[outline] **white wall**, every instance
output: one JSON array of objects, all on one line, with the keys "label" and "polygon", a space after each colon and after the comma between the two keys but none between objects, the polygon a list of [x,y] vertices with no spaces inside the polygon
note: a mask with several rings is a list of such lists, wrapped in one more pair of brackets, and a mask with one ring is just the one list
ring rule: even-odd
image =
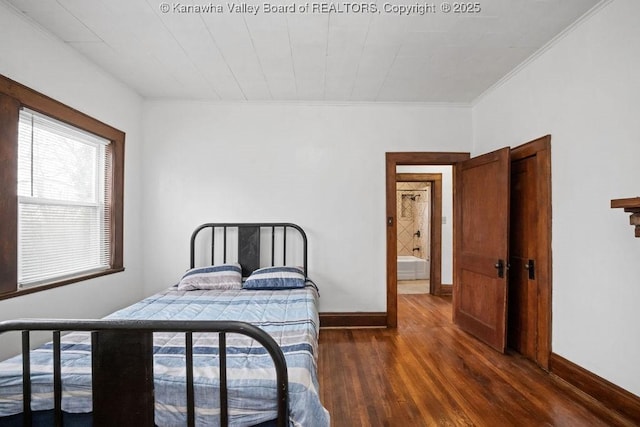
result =
[{"label": "white wall", "polygon": [[327,105],[274,103],[261,104],[149,101],[145,105],[144,188],[145,292],[150,293],[175,283],[188,266],[188,241],[191,231],[200,223],[211,221],[290,221],[301,225],[308,232],[310,277],[319,284],[321,292],[320,310],[324,312],[386,311],[385,151],[469,151],[471,146],[471,117],[469,108],[390,104]]},{"label": "white wall", "polygon": [[[141,101],[138,96],[62,43],[41,31],[4,3],[0,2],[0,74],[19,82],[126,132],[124,224],[124,256],[125,272],[24,296],[0,301],[0,320],[31,317],[90,318],[99,317],[128,304],[142,297],[140,239],[140,178],[138,174],[140,160],[141,122]],[[16,346],[0,340],[0,359],[18,350]]]},{"label": "white wall", "polygon": [[610,208],[610,199],[639,196],[640,175],[640,105],[640,79],[637,74],[640,69],[640,3],[636,0],[615,0],[591,16],[498,88],[485,95],[473,108],[473,118],[476,155],[506,145],[515,146],[548,133],[552,134],[553,226],[553,322],[552,351],[639,396],[640,389],[640,239],[635,238],[627,214]]},{"label": "white wall", "polygon": [[441,254],[441,284],[450,285],[453,283],[453,193],[452,166],[402,166],[400,165],[395,168],[398,173],[438,173],[442,174],[442,214],[443,218],[442,231]]}]

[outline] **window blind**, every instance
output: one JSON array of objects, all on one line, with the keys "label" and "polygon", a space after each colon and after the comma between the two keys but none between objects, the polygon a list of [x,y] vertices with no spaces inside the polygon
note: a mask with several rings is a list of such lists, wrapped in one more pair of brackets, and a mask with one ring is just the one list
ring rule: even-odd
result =
[{"label": "window blind", "polygon": [[18,155],[18,285],[24,288],[110,268],[110,227],[107,173],[109,141],[28,109],[20,111],[19,126]]}]

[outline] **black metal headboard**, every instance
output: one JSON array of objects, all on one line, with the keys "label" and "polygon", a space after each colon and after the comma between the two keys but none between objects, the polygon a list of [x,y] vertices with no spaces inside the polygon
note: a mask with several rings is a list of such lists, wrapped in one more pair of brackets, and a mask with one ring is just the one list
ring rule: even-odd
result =
[{"label": "black metal headboard", "polygon": [[[256,269],[267,266],[260,263],[265,254],[261,249],[261,241],[270,240],[270,266],[281,265],[285,266],[296,254],[287,253],[287,230],[299,234],[302,246],[299,250],[301,257],[305,277],[308,277],[307,254],[307,235],[301,227],[292,223],[205,223],[196,228],[192,234],[190,242],[190,268],[194,268],[196,264],[196,240],[203,230],[210,230],[210,264],[215,265],[217,259],[221,258],[223,263],[237,261],[242,267],[242,277],[247,277]],[[237,255],[228,257],[228,251],[237,246]]]}]

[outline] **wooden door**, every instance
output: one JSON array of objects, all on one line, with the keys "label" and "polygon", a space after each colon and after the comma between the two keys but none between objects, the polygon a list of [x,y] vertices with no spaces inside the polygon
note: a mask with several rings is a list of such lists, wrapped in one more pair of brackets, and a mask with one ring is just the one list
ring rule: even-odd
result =
[{"label": "wooden door", "polygon": [[504,352],[506,345],[506,333],[509,233],[510,175],[510,149],[508,147],[457,164],[455,169],[456,203],[455,227],[456,233],[454,290],[453,295],[453,321],[464,330],[484,341],[498,351]]},{"label": "wooden door", "polygon": [[536,273],[537,259],[537,240],[536,236],[538,211],[537,183],[535,163],[536,157],[529,157],[522,159],[514,160],[511,165],[511,188],[510,225],[511,229],[510,256],[508,311],[508,346],[512,348],[531,360],[536,360],[537,328],[537,277]]},{"label": "wooden door", "polygon": [[551,136],[547,135],[511,149],[510,250],[509,290],[508,346],[516,350],[545,369],[549,369],[549,359],[551,352],[551,302],[552,288],[551,207]]}]

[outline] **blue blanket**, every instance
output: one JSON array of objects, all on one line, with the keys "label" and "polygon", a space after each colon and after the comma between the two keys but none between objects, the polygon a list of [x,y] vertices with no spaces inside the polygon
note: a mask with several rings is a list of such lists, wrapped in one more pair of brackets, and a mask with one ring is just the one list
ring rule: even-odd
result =
[{"label": "blue blanket", "polygon": [[[317,363],[318,328],[317,291],[312,285],[301,289],[266,291],[244,290],[209,290],[179,291],[173,287],[106,317],[111,319],[214,320],[238,320],[251,323],[267,331],[283,349],[287,363],[289,376],[290,426],[329,426],[329,415],[320,402],[318,394]],[[249,426],[274,419],[277,413],[275,371],[270,357],[260,344],[245,336],[230,333],[227,337],[228,396],[230,425]],[[181,426],[186,424],[186,394],[184,333],[154,333],[154,375],[156,425],[161,426]],[[193,335],[196,426],[219,426],[219,409],[218,334],[199,333]],[[62,337],[63,410],[72,413],[91,412],[91,367],[90,338],[88,333],[74,332]],[[32,410],[53,409],[52,353],[50,343],[31,352],[32,380]],[[22,412],[21,356],[0,363],[0,417]]]}]

